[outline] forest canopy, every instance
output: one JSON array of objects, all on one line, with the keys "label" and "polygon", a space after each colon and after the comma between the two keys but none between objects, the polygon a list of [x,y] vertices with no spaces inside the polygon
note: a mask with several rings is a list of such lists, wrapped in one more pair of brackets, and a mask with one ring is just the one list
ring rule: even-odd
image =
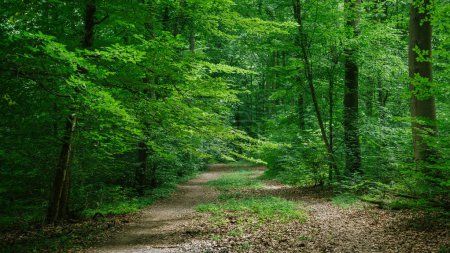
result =
[{"label": "forest canopy", "polygon": [[55,223],[78,217],[90,217],[97,213],[120,213],[134,211],[149,203],[178,182],[204,169],[209,163],[245,160],[267,165],[266,176],[295,186],[316,185],[331,187],[337,192],[353,192],[373,201],[392,196],[404,196],[395,205],[431,210],[448,210],[450,179],[450,89],[450,6],[446,0],[339,0],[314,1],[298,0],[90,0],[68,1],[51,0],[33,1],[5,0],[0,5],[0,223],[4,227],[20,224]]}]

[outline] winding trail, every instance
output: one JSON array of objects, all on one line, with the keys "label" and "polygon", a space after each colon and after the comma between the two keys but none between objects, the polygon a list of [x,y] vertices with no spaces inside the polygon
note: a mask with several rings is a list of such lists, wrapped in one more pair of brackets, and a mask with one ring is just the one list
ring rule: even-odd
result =
[{"label": "winding trail", "polygon": [[[84,252],[105,253],[172,253],[189,252],[193,253],[208,252],[303,252],[307,253],[338,252],[375,252],[379,253],[388,252],[420,253],[429,252],[450,252],[450,231],[448,223],[431,224],[427,218],[410,211],[400,211],[382,210],[369,205],[358,207],[342,208],[330,203],[330,194],[313,188],[299,188],[282,185],[274,181],[266,181],[265,186],[259,189],[249,189],[241,191],[243,194],[276,196],[299,203],[308,214],[309,218],[305,223],[295,222],[284,224],[273,221],[258,228],[250,228],[249,233],[239,237],[230,236],[229,232],[231,228],[226,228],[222,231],[214,231],[206,217],[195,212],[194,207],[202,203],[213,202],[221,193],[204,183],[214,180],[227,173],[233,173],[233,167],[246,167],[248,166],[217,164],[210,166],[208,170],[192,180],[179,186],[176,192],[169,198],[158,201],[141,212],[140,216],[126,225],[124,229],[98,247],[88,249]],[[254,178],[262,174],[264,167],[248,167],[255,171]],[[214,242],[210,240],[212,235],[218,233],[222,236],[220,240]],[[252,249],[239,250],[244,245],[252,245]]]},{"label": "winding trail", "polygon": [[184,184],[178,186],[177,191],[169,198],[161,200],[143,210],[140,217],[126,226],[123,230],[104,243],[100,247],[90,249],[86,252],[105,253],[127,253],[144,252],[148,253],[179,252],[195,252],[200,251],[207,247],[208,242],[192,240],[197,232],[189,229],[189,225],[193,220],[196,214],[194,208],[198,204],[210,202],[215,200],[219,194],[218,191],[205,185],[206,182],[217,179],[224,174],[232,172],[232,167],[244,167],[221,164],[210,165],[208,170],[197,177]]}]

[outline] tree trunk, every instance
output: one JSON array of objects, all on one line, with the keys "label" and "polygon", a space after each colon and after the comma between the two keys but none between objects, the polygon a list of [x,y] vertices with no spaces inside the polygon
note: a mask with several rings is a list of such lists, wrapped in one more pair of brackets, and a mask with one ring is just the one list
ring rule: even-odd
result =
[{"label": "tree trunk", "polygon": [[[71,108],[71,112],[67,120],[63,139],[63,143],[54,181],[51,199],[50,200],[47,215],[47,223],[53,224],[67,218],[68,214],[70,186],[70,170],[72,151],[72,144],[73,134],[75,130],[77,117],[76,116],[75,109]],[[85,29],[82,44],[83,48],[89,48],[93,46],[94,30],[96,23],[95,19],[96,7],[94,0],[89,0],[86,6],[85,15]]]},{"label": "tree trunk", "polygon": [[89,48],[93,46],[94,36],[94,29],[96,24],[95,21],[96,6],[94,0],[89,0],[86,6],[85,17],[85,27],[83,45],[84,48]]},{"label": "tree trunk", "polygon": [[139,195],[144,195],[146,176],[148,155],[147,150],[148,152],[148,147],[144,141],[140,141],[138,144],[138,162],[139,164],[137,168],[135,173],[136,183],[136,189]]},{"label": "tree trunk", "polygon": [[[361,172],[361,160],[359,134],[358,117],[358,84],[359,70],[356,58],[357,52],[355,46],[347,47],[344,52],[345,78],[344,95],[344,134],[345,154],[346,174],[349,175],[357,172]],[[345,0],[346,14],[346,26],[352,31],[349,39],[356,39],[359,20],[361,0]]]},{"label": "tree trunk", "polygon": [[72,114],[67,118],[63,140],[63,142],[55,176],[52,194],[47,214],[47,223],[52,224],[57,222],[63,219],[67,218],[68,210],[69,195],[70,181],[70,170],[72,149],[72,145],[73,135],[75,130],[76,124],[76,119],[77,119],[75,114]]},{"label": "tree trunk", "polygon": [[305,74],[311,94],[313,102],[315,112],[316,116],[321,132],[322,139],[324,143],[327,153],[329,161],[333,164],[333,168],[337,166],[334,155],[329,142],[325,129],[317,98],[317,97],[313,81],[313,74],[312,67],[309,54],[310,54],[307,44],[307,37],[303,30],[302,17],[302,6],[300,0],[293,0],[294,15],[298,25],[300,39],[299,40],[300,44],[300,48],[302,52],[304,66],[305,70]]},{"label": "tree trunk", "polygon": [[[430,84],[432,81],[432,65],[430,60],[432,53],[432,28],[430,23],[431,15],[430,11],[432,3],[428,0],[422,0],[419,7],[417,1],[412,4],[410,9],[409,38],[409,75],[411,79],[410,88],[412,93],[411,106],[412,126],[414,157],[419,166],[424,165],[420,163],[431,163],[435,154],[433,148],[428,145],[426,141],[427,137],[435,136],[437,132],[435,99],[434,94],[430,94]],[[427,60],[416,60],[420,56],[424,57]],[[423,13],[418,9],[424,9]]]}]

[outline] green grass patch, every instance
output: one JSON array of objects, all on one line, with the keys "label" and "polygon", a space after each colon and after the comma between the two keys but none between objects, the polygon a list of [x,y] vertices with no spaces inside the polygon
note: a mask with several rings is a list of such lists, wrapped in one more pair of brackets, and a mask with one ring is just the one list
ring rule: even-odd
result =
[{"label": "green grass patch", "polygon": [[234,198],[224,199],[215,203],[202,204],[196,207],[196,211],[211,213],[213,220],[225,222],[225,213],[230,212],[235,213],[238,217],[251,216],[256,217],[259,221],[264,222],[272,220],[276,220],[282,222],[288,222],[294,220],[299,220],[303,221],[307,218],[305,212],[300,209],[297,203],[280,198],[271,196],[267,196],[263,197],[254,197]]},{"label": "green grass patch", "polygon": [[217,241],[218,241],[222,239],[222,237],[218,234],[212,234],[210,238],[212,239],[210,240]]},{"label": "green grass patch", "polygon": [[234,173],[226,174],[215,180],[207,182],[207,185],[223,191],[226,191],[236,189],[241,189],[245,188],[254,189],[261,188],[263,185],[261,181],[256,178],[251,177],[255,175],[255,171],[250,170],[241,168],[237,168]]},{"label": "green grass patch", "polygon": [[344,194],[338,195],[332,198],[332,203],[337,206],[344,208],[348,208],[358,206],[360,206],[362,203],[359,198],[358,196],[351,194],[346,193]]},{"label": "green grass patch", "polygon": [[244,235],[245,233],[244,229],[240,227],[238,227],[233,229],[228,232],[228,235],[234,237],[240,237]]}]

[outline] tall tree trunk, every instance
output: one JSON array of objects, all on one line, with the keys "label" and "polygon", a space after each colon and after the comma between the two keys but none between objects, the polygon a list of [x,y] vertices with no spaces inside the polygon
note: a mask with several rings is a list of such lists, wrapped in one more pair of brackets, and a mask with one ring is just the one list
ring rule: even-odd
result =
[{"label": "tall tree trunk", "polygon": [[[53,188],[47,214],[47,223],[53,224],[67,218],[69,206],[70,180],[70,173],[72,150],[73,135],[75,131],[77,118],[75,109],[71,108],[71,112],[67,119],[65,129],[61,151],[56,171]],[[86,6],[85,15],[85,29],[81,47],[88,48],[93,46],[94,30],[96,24],[95,17],[96,9],[95,0],[89,0]]]},{"label": "tall tree trunk", "polygon": [[[356,57],[357,53],[355,45],[347,47],[344,52],[345,77],[344,96],[344,134],[346,174],[349,175],[357,172],[361,172],[361,160],[359,134],[358,117],[358,84],[359,70]],[[358,25],[359,21],[361,0],[345,0],[346,14],[346,26],[351,31],[349,39],[351,40],[356,38],[358,33]]]},{"label": "tall tree trunk", "polygon": [[93,46],[94,38],[94,29],[96,24],[95,17],[96,9],[95,0],[89,0],[86,6],[85,15],[85,19],[84,24],[85,22],[85,27],[83,45],[84,48],[89,48]]},{"label": "tall tree trunk", "polygon": [[75,114],[72,114],[67,118],[65,128],[65,133],[62,142],[63,142],[60,154],[53,186],[53,189],[48,209],[46,221],[51,224],[55,223],[63,219],[67,218],[68,210],[68,205],[70,186],[70,170],[72,150],[72,145],[73,135],[75,130],[76,124],[77,119]]},{"label": "tall tree trunk", "polygon": [[302,9],[301,0],[293,0],[294,15],[298,25],[300,39],[299,40],[300,44],[300,48],[302,52],[303,61],[305,68],[305,74],[308,84],[312,98],[315,112],[316,116],[321,132],[322,139],[324,143],[327,153],[329,161],[333,164],[333,167],[337,166],[334,155],[332,150],[326,133],[325,128],[320,110],[314,85],[313,80],[313,74],[312,67],[310,59],[310,53],[308,47],[308,39],[306,35],[303,30]]},{"label": "tall tree trunk", "polygon": [[[420,1],[414,1],[410,8],[409,37],[409,75],[411,79],[410,88],[412,93],[411,106],[414,157],[420,167],[425,163],[431,163],[436,152],[427,143],[425,138],[436,135],[437,130],[436,121],[436,115],[435,98],[433,94],[430,94],[430,84],[432,81],[432,66],[431,62],[432,48],[432,28],[430,23],[432,4],[430,0],[424,0]],[[427,60],[418,60],[419,55]]]}]

